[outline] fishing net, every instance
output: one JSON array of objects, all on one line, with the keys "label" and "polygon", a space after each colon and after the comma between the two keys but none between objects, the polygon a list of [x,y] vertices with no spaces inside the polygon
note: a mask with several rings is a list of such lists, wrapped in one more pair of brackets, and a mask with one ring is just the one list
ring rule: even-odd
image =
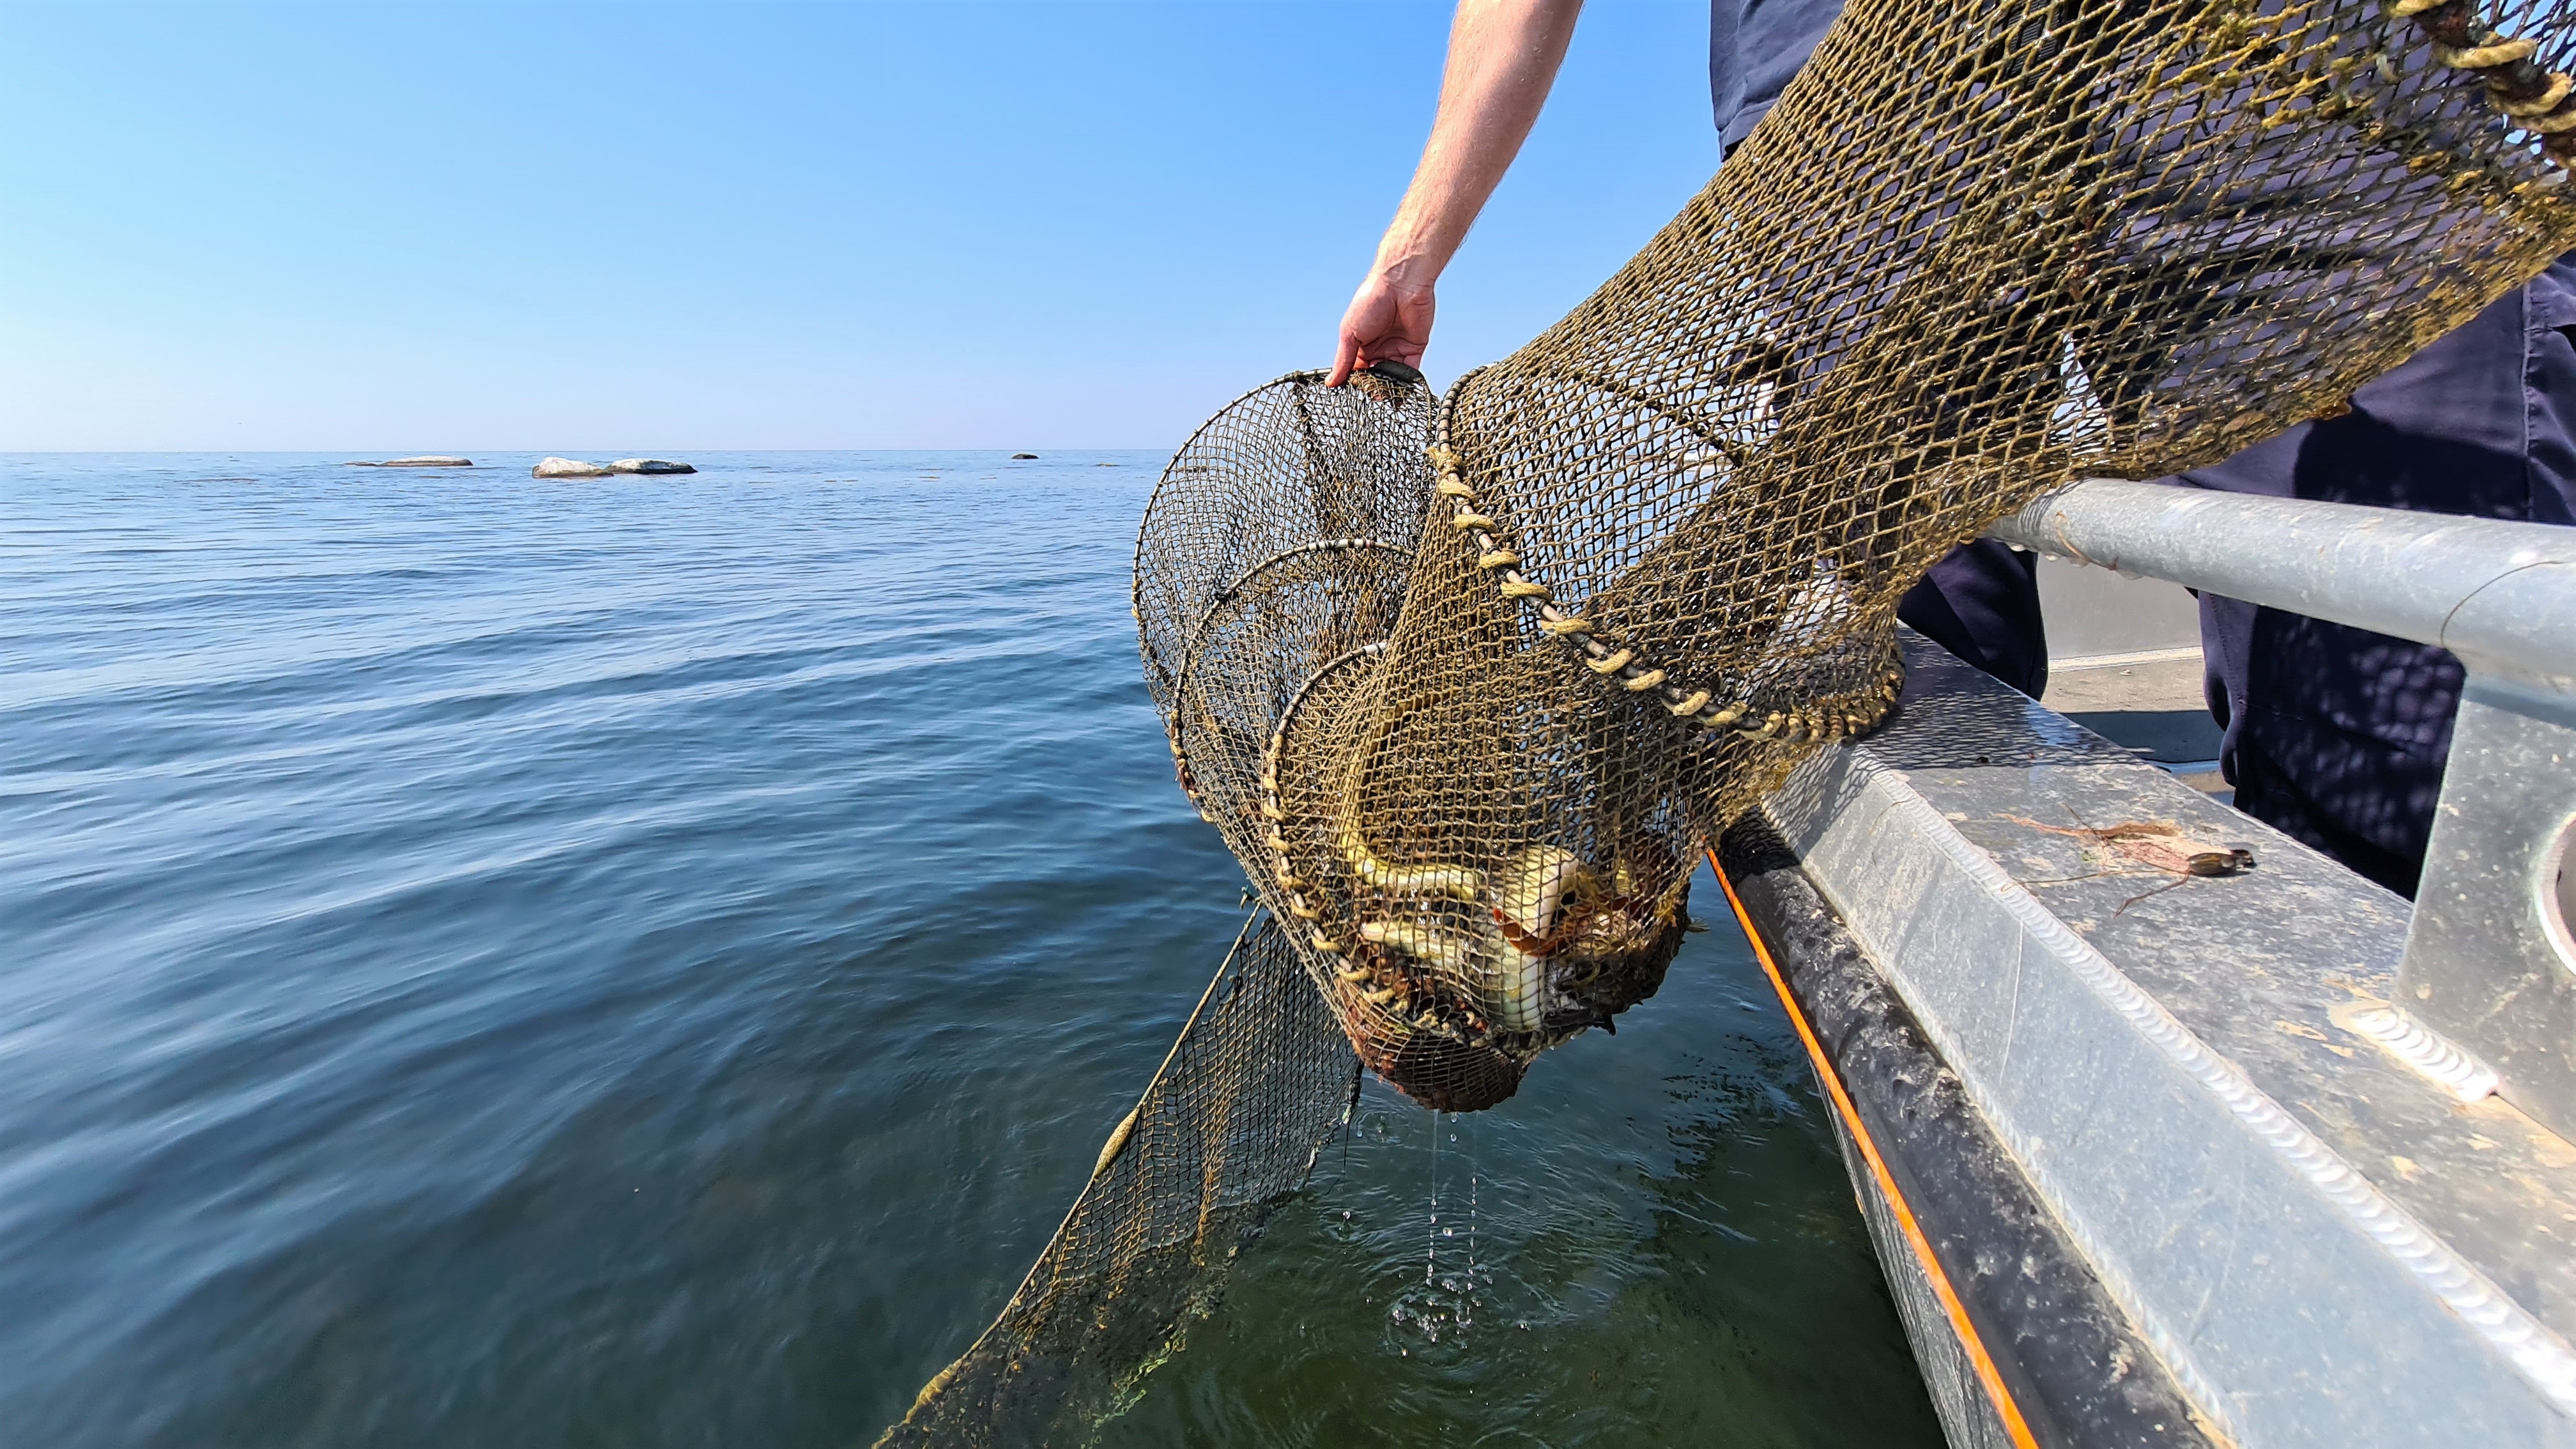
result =
[{"label": "fishing net", "polygon": [[1146,1373],[1174,1349],[1187,1322],[1212,1308],[1226,1270],[1280,1202],[1302,1185],[1320,1149],[1346,1117],[1358,1082],[1352,1054],[1277,926],[1262,916],[1241,933],[1138,1105],[1113,1129],[1075,1206],[997,1319],[969,1349],[922,1390],[908,1416],[878,1439],[879,1449],[942,1444],[1046,1446],[1080,1442],[1092,1425],[1125,1405]]},{"label": "fishing net", "polygon": [[[2353,390],[2540,270],[2576,238],[2562,162],[2576,152],[2566,1],[2024,0],[1930,11],[1894,0],[1854,0],[1765,120],[1683,212],[1595,294],[1523,349],[1434,396],[1403,368],[1334,389],[1296,373],[1231,404],[1177,454],[1140,532],[1134,596],[1147,674],[1187,789],[1285,928],[1266,960],[1294,964],[1365,1065],[1426,1106],[1471,1111],[1508,1097],[1538,1053],[1653,993],[1687,925],[1687,880],[1704,843],[1822,745],[1873,728],[1897,698],[1896,603],[1942,554],[2043,492],[2083,476],[2156,477],[2213,461],[2302,419],[2343,411]],[[1008,1437],[992,1363],[1125,1360],[1063,1334],[1150,1339],[1177,1309],[1084,1285],[1077,1312],[1009,1313],[913,1416],[969,1439]],[[1088,1191],[1065,1233],[1137,1234],[1205,1194],[1186,1152],[1160,1186]],[[1229,1070],[1267,1074],[1312,1047],[1310,1018],[1306,1031],[1227,1047]],[[1286,1131],[1264,1184],[1290,1182],[1311,1150]],[[1054,1282],[1067,1249],[1062,1235],[1030,1282]]]},{"label": "fishing net", "polygon": [[2342,410],[2351,391],[2528,277],[2576,238],[2558,156],[2576,149],[2564,5],[2420,4],[2042,0],[1942,12],[1867,0],[1847,10],[1770,114],[1679,217],[1562,323],[1437,398],[1393,378],[1335,392],[1297,374],[1238,401],[1179,453],[1147,511],[1135,580],[1147,675],[1169,725],[1183,783],[1240,857],[1367,1064],[1425,1105],[1467,1111],[1507,1097],[1537,1053],[1655,991],[1685,925],[1689,868],[1706,840],[1823,743],[1872,728],[1897,697],[1896,603],[1941,555],[2046,490],[2087,475],[2150,478],[2213,461],[2304,418]]}]

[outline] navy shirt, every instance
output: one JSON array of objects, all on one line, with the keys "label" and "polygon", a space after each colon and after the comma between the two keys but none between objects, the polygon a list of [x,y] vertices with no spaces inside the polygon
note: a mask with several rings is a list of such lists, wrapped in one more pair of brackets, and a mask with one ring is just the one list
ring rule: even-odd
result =
[{"label": "navy shirt", "polygon": [[1711,0],[1710,75],[1714,117],[1725,152],[1739,144],[1772,105],[1824,35],[1839,12],[1843,0]]}]

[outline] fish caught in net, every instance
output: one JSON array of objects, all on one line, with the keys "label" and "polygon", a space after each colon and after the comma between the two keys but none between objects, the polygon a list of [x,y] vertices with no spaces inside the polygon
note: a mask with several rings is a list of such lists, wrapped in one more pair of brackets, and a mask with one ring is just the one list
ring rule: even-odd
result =
[{"label": "fish caught in net", "polygon": [[1134,596],[1147,676],[1190,798],[1222,834],[1282,930],[1280,940],[1363,1063],[1425,1106],[1472,1111],[1507,1098],[1542,1051],[1655,992],[1686,928],[1689,870],[1708,840],[1819,748],[1873,728],[1897,699],[1896,603],[1942,554],[2048,490],[2086,476],[2153,478],[2212,462],[2301,420],[2342,411],[2353,390],[2541,270],[2576,240],[2565,166],[2576,150],[2568,0],[2031,0],[1944,9],[1854,0],[1763,121],[1684,211],[1596,293],[1522,349],[1434,396],[1407,369],[1383,368],[1339,389],[1294,373],[1229,405],[1173,458],[1139,534]]},{"label": "fish caught in net", "polygon": [[1940,556],[2046,490],[2085,476],[2155,477],[2214,461],[2304,418],[2340,410],[2353,389],[2534,274],[2575,238],[2560,153],[2576,149],[2563,6],[2069,0],[1942,13],[1866,0],[1849,7],[1774,109],[1676,220],[1563,322],[1433,400],[1420,386],[1377,378],[1339,398],[1306,375],[1281,380],[1222,413],[1175,460],[1148,508],[1135,587],[1146,662],[1187,786],[1281,918],[1364,1062],[1426,1106],[1470,1111],[1508,1096],[1535,1055],[1655,991],[1686,922],[1685,890],[1702,843],[1824,743],[1872,728],[1897,697],[1896,603]]}]

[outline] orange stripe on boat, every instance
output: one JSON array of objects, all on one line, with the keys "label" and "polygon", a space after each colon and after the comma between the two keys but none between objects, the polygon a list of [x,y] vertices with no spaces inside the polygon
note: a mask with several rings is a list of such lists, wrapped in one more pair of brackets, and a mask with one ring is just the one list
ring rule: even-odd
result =
[{"label": "orange stripe on boat", "polygon": [[1977,1376],[1999,1414],[2015,1449],[2039,1449],[2036,1441],[1954,1289],[1827,1056],[1760,933],[1747,914],[1726,873],[1711,850],[1709,860],[1738,921],[1805,1046],[1820,1079],[1868,1165],[1896,1221],[1965,1348]]}]

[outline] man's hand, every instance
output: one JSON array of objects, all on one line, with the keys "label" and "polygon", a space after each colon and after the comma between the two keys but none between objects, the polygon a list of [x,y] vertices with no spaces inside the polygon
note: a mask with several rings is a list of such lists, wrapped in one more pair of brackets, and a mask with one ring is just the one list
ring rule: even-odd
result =
[{"label": "man's hand", "polygon": [[1430,336],[1435,310],[1434,291],[1432,285],[1407,286],[1380,272],[1372,272],[1355,294],[1342,320],[1336,354],[1326,385],[1339,387],[1355,369],[1390,360],[1418,369]]},{"label": "man's hand", "polygon": [[1357,367],[1390,360],[1418,368],[1431,334],[1435,283],[1534,124],[1566,51],[1583,0],[1458,0],[1436,120],[1415,175],[1371,269],[1343,316],[1328,385],[1340,386]]}]

